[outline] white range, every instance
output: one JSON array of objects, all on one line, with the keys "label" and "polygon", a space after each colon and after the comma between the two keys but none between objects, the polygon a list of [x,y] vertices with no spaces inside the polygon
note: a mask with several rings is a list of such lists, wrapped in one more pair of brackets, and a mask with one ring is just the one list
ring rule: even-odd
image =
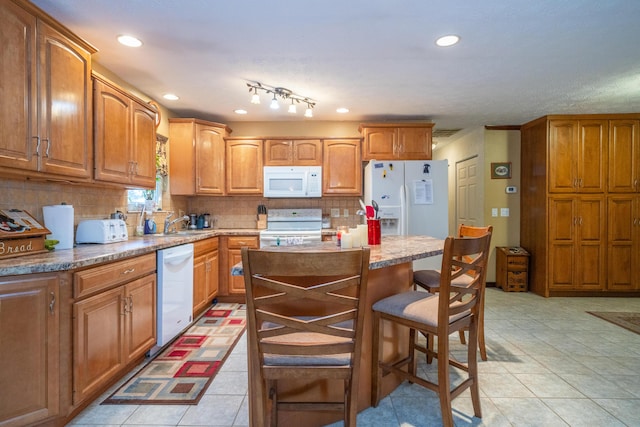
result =
[{"label": "white range", "polygon": [[267,217],[267,229],[260,231],[260,247],[273,246],[285,246],[317,242],[322,241],[322,209],[317,208],[305,208],[301,209],[269,209]]}]

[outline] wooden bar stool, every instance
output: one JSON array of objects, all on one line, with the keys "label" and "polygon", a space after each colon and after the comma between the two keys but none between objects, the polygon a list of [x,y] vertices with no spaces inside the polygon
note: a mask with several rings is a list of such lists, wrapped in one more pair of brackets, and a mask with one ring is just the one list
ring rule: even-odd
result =
[{"label": "wooden bar stool", "polygon": [[[365,295],[368,275],[370,249],[365,247],[360,249],[325,252],[294,252],[264,249],[242,249],[242,259],[247,298],[248,346],[251,358],[259,363],[259,375],[251,376],[249,381],[256,391],[261,389],[263,420],[255,420],[258,424],[270,419],[272,426],[277,426],[279,411],[338,411],[342,413],[345,426],[356,426],[358,377],[362,341]],[[340,401],[291,401],[279,392],[279,380],[301,380],[308,388],[319,379],[343,380],[344,388]]]},{"label": "wooden bar stool", "polygon": [[[472,238],[460,238],[448,237],[445,242],[438,294],[432,294],[419,291],[405,292],[382,299],[373,305],[373,321],[372,406],[377,406],[380,398],[382,377],[390,373],[434,391],[439,395],[443,426],[451,427],[454,425],[451,401],[466,389],[470,388],[475,417],[481,417],[477,363],[478,317],[484,289],[483,282],[485,278],[491,236],[488,232],[484,236]],[[410,331],[409,349],[408,356],[392,361],[381,361],[384,328],[383,322],[391,322],[408,327]],[[464,329],[469,329],[469,344],[466,364],[449,358],[449,334]],[[430,354],[438,359],[438,380],[436,384],[417,375],[416,350],[426,354]],[[437,352],[419,344],[416,339],[416,331],[438,338]],[[468,372],[468,377],[452,388],[449,369],[450,365]],[[468,275],[470,282],[464,285],[456,285],[456,280],[462,275]]]},{"label": "wooden bar stool", "polygon": [[[413,277],[414,284],[432,293],[437,293],[440,279],[440,271],[436,270],[416,270]],[[482,360],[487,361],[487,356],[484,331],[484,291],[483,297],[480,303],[480,311],[478,319],[479,324],[478,335],[478,344]],[[461,223],[458,230],[458,237],[478,237],[492,232],[493,228],[491,225],[483,227],[468,226]],[[463,285],[470,282],[469,278],[463,275],[456,280],[456,284]],[[465,331],[462,329],[459,333],[461,343],[466,344]],[[433,339],[427,344],[433,349]],[[428,356],[427,361],[431,363],[431,357]],[[486,279],[482,286],[486,288]]]}]

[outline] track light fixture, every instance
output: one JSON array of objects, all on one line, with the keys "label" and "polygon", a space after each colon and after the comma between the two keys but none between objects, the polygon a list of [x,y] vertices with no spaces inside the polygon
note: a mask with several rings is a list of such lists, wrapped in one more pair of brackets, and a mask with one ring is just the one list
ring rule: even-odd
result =
[{"label": "track light fixture", "polygon": [[275,109],[279,109],[278,97],[279,98],[284,101],[288,100],[292,103],[289,106],[287,112],[295,114],[297,111],[295,103],[307,104],[304,116],[309,118],[313,116],[312,108],[315,106],[316,102],[310,98],[293,93],[291,90],[281,87],[274,87],[262,84],[259,82],[246,82],[247,86],[252,94],[250,103],[255,104],[260,104],[259,90],[269,95],[272,95],[272,99],[270,104],[270,108]]}]

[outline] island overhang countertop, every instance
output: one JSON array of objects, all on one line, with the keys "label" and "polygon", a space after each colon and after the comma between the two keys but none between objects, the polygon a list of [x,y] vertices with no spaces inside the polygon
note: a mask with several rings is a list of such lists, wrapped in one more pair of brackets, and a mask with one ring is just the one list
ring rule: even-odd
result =
[{"label": "island overhang countertop", "polygon": [[[374,270],[442,254],[444,244],[444,240],[428,236],[383,236],[381,244],[370,246],[370,260],[369,269]],[[322,243],[264,248],[268,249],[298,251],[338,251],[342,250],[333,242],[322,242]],[[242,264],[237,263],[232,269],[232,275],[243,275]]]}]

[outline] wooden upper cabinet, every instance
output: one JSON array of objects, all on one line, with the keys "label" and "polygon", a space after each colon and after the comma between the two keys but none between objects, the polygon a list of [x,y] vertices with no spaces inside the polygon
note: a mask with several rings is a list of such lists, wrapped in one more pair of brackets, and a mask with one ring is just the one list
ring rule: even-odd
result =
[{"label": "wooden upper cabinet", "polygon": [[226,139],[226,191],[228,195],[239,194],[250,194],[259,195],[263,193],[263,140],[251,139]]},{"label": "wooden upper cabinet", "polygon": [[360,139],[336,139],[324,140],[323,155],[323,195],[353,195],[358,196],[362,194],[362,169],[361,148]]},{"label": "wooden upper cabinet", "polygon": [[142,187],[155,188],[155,146],[156,142],[155,121],[155,111],[113,84],[94,74],[94,106],[95,176],[96,180]]},{"label": "wooden upper cabinet", "polygon": [[608,169],[608,191],[618,193],[640,192],[640,138],[639,134],[640,126],[640,120],[624,119],[609,121],[609,146]]},{"label": "wooden upper cabinet", "polygon": [[373,123],[369,124],[362,124],[359,129],[363,137],[362,160],[430,160],[432,156],[432,132],[433,124],[428,123],[412,124],[384,123]]},{"label": "wooden upper cabinet", "polygon": [[319,139],[297,140],[267,139],[264,144],[264,166],[288,166],[292,165],[309,166],[317,166],[322,165],[322,141]]},{"label": "wooden upper cabinet", "polygon": [[91,105],[91,55],[95,49],[48,17],[40,14],[39,10],[27,2],[21,5],[6,0],[0,6],[0,18],[4,29],[0,33],[0,42],[3,47],[3,105],[0,109],[0,165],[19,171],[36,171],[46,175],[62,176],[77,181],[88,181],[92,176],[93,163]]},{"label": "wooden upper cabinet", "polygon": [[604,192],[606,175],[608,138],[608,120],[594,120],[551,120],[549,124],[549,148],[548,152],[549,176],[549,191],[557,193],[591,192],[596,193]]},{"label": "wooden upper cabinet", "polygon": [[0,166],[34,171],[38,169],[37,114],[36,45],[36,18],[11,1],[2,1],[0,5],[0,22],[2,22],[2,31],[0,31],[0,44],[2,48],[2,92],[4,98],[0,104]]},{"label": "wooden upper cabinet", "polygon": [[169,142],[170,146],[169,165],[170,189],[173,195],[226,195],[225,184],[225,138],[231,131],[226,125],[193,119],[169,119]]}]

